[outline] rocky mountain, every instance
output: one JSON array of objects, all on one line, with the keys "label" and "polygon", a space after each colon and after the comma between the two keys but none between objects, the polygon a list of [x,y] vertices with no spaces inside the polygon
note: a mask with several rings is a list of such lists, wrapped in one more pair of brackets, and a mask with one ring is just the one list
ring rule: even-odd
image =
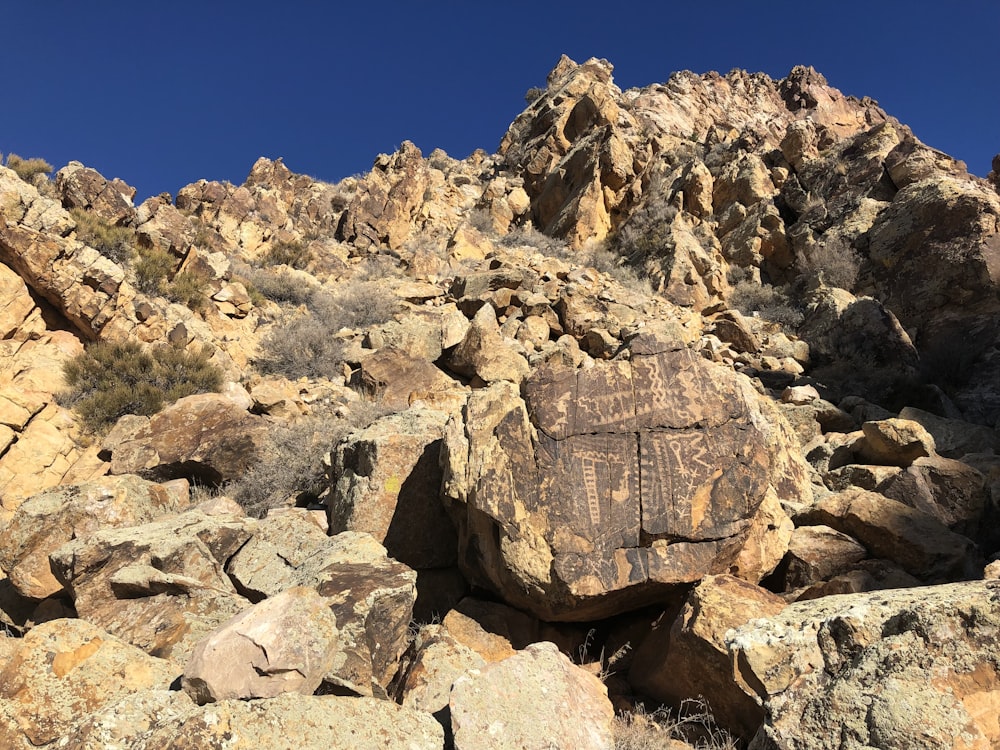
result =
[{"label": "rocky mountain", "polygon": [[983,180],[924,143],[872,100],[846,97],[807,67],[777,81],[761,74],[676,73],[665,83],[622,92],[607,61],[561,59],[495,151],[459,160],[406,143],[363,175],[326,185],[262,157],[241,186],[204,180],[134,206],[134,189],[73,161],[50,177],[43,162],[9,157],[0,179],[0,747],[17,748],[457,748],[988,748],[1000,746],[1000,582],[1000,199],[995,172]]}]

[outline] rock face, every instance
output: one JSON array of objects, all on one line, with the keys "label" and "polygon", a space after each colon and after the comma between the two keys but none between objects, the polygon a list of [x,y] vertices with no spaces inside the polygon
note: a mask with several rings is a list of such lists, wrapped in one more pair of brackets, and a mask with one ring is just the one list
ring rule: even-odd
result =
[{"label": "rock face", "polygon": [[481,750],[517,747],[526,750],[541,750],[551,748],[604,750],[612,745],[611,726],[613,710],[604,687],[594,676],[571,664],[553,643],[536,643],[508,659],[469,672],[455,682],[449,699],[456,750]]},{"label": "rock face", "polygon": [[1000,740],[1000,728],[995,720],[1000,709],[1000,677],[994,656],[992,632],[1000,615],[1000,596],[996,580],[828,598],[791,605],[775,616],[750,622],[727,637],[738,684],[764,708],[768,718],[749,746],[757,749],[875,747],[994,748]]},{"label": "rock face", "polygon": [[291,691],[309,696],[318,688],[325,674],[333,666],[337,637],[336,620],[324,598],[311,588],[299,587],[286,590],[238,615],[196,646],[184,671],[182,682],[184,690],[199,704],[230,699],[268,698]]},{"label": "rock face", "polygon": [[182,500],[162,486],[131,475],[103,478],[90,483],[70,486],[36,495],[23,503],[15,513],[11,522],[0,534],[0,566],[8,575],[12,584],[22,596],[40,599],[62,591],[63,586],[52,574],[48,555],[65,543],[105,528],[139,525],[172,511],[183,510],[187,505],[187,497]]},{"label": "rock face", "polygon": [[[445,487],[459,520],[462,565],[469,575],[545,619],[586,619],[652,601],[669,585],[693,582],[705,575],[726,570],[737,558],[768,488],[795,501],[803,486],[803,469],[791,459],[780,421],[765,413],[747,382],[680,349],[649,350],[635,341],[631,359],[600,363],[585,371],[543,369],[524,384],[524,400],[509,386],[499,385],[474,393],[462,417],[448,428]],[[770,570],[742,571],[744,577],[762,578]]]},{"label": "rock face", "polygon": [[211,485],[216,485],[239,476],[254,462],[267,425],[224,395],[207,393],[184,397],[145,421],[135,420],[132,430],[111,448],[111,473],[136,473],[159,479],[189,477]]},{"label": "rock face", "polygon": [[100,710],[133,692],[153,688],[166,689],[175,676],[175,668],[165,661],[148,656],[83,620],[55,620],[35,628],[23,639],[20,646],[0,672],[0,746],[17,750],[49,745],[63,736],[89,713]]}]

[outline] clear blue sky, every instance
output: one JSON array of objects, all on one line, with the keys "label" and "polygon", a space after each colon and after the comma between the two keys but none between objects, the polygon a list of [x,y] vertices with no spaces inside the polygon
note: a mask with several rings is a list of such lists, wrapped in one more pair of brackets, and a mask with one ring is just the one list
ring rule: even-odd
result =
[{"label": "clear blue sky", "polygon": [[44,157],[58,168],[73,158],[139,188],[138,200],[204,178],[242,183],[257,156],[282,157],[292,170],[332,181],[369,169],[376,155],[411,139],[427,154],[436,146],[461,159],[479,147],[493,152],[510,122],[524,108],[524,91],[540,84],[563,52],[580,62],[592,56],[610,59],[622,89],[665,81],[674,70],[725,71],[738,67],[782,77],[796,64],[813,65],[844,93],[871,96],[927,143],[966,161],[973,172],[984,176],[1000,146],[1000,64],[995,53],[1000,36],[1000,3],[996,0],[813,3],[782,0],[771,2],[544,2],[337,2],[172,0],[168,2],[8,0],[2,6],[4,68],[0,152]]}]

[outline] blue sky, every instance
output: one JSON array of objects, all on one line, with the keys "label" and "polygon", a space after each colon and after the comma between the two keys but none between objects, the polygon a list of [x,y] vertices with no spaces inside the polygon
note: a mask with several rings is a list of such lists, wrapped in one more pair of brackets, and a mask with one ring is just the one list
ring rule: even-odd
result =
[{"label": "blue sky", "polygon": [[477,148],[493,151],[510,122],[524,108],[524,91],[540,84],[563,52],[581,62],[592,55],[614,63],[616,84],[624,88],[665,81],[674,70],[725,71],[738,67],[782,77],[796,64],[813,65],[844,93],[871,96],[927,143],[966,161],[973,172],[984,176],[1000,146],[1000,68],[995,51],[1000,31],[1000,1],[964,0],[958,3],[904,2],[710,2],[452,2],[222,2],[179,0],[163,3],[60,0],[9,0],[3,9],[4,105],[0,122],[0,152],[44,157],[58,168],[73,158],[138,187],[138,200],[204,178],[242,183],[257,156],[282,157],[291,169],[331,181],[369,169],[375,157],[411,139],[427,154],[436,146],[461,159]]}]

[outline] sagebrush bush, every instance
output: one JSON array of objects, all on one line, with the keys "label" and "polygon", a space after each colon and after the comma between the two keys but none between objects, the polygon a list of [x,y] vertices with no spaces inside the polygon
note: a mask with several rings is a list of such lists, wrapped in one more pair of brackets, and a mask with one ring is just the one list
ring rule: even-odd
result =
[{"label": "sagebrush bush", "polygon": [[325,456],[339,441],[353,430],[362,429],[389,412],[380,405],[358,400],[345,414],[339,415],[328,410],[315,413],[292,423],[275,425],[271,430],[260,461],[254,465],[242,476],[223,487],[222,492],[238,502],[251,517],[264,517],[270,509],[295,504],[301,506],[318,500],[327,487],[324,462]]},{"label": "sagebrush bush", "polygon": [[312,254],[307,245],[300,241],[278,241],[271,244],[268,250],[259,261],[259,265],[265,266],[276,265],[285,265],[300,270],[306,268],[312,259]]},{"label": "sagebrush bush", "polygon": [[373,281],[356,281],[344,285],[334,293],[321,289],[315,291],[308,297],[305,314],[293,314],[274,327],[261,342],[260,353],[256,361],[257,368],[265,374],[280,374],[292,379],[304,377],[319,377],[336,378],[343,359],[344,343],[334,335],[343,328],[359,330],[387,322],[398,309],[398,302],[382,285]]},{"label": "sagebrush bush", "polygon": [[751,280],[741,280],[733,288],[729,297],[729,302],[732,307],[745,315],[759,314],[762,318],[789,328],[796,328],[802,324],[805,317],[794,301],[787,287],[758,283]]},{"label": "sagebrush bush", "polygon": [[196,271],[184,271],[175,275],[173,279],[166,283],[163,292],[166,297],[172,301],[182,304],[195,311],[204,311],[209,303],[208,288],[210,279],[204,273]]},{"label": "sagebrush bush", "polygon": [[231,272],[233,280],[243,282],[252,298],[254,289],[263,298],[279,303],[289,303],[294,305],[307,304],[316,290],[315,285],[304,282],[286,269],[256,268],[243,264],[233,264]]},{"label": "sagebrush bush", "polygon": [[102,432],[126,414],[150,416],[179,398],[196,393],[218,391],[223,383],[222,371],[210,361],[210,352],[205,349],[193,352],[168,345],[147,348],[136,342],[97,342],[88,346],[84,352],[65,363],[63,371],[68,390],[60,400],[78,413],[87,428],[95,432]]},{"label": "sagebrush bush", "polygon": [[11,152],[7,157],[6,166],[17,174],[19,178],[26,182],[31,183],[36,176],[42,174],[48,175],[53,171],[54,167],[42,158],[31,158],[25,159]]},{"label": "sagebrush bush", "polygon": [[857,280],[862,260],[861,255],[843,238],[834,238],[818,243],[798,259],[798,268],[803,275],[820,279],[828,285],[852,291]]},{"label": "sagebrush bush", "polygon": [[137,254],[133,266],[135,282],[138,289],[147,294],[165,294],[169,279],[179,261],[168,251],[158,247],[137,249]]},{"label": "sagebrush bush", "polygon": [[705,750],[738,750],[738,741],[717,725],[708,705],[703,699],[686,700],[677,713],[663,708],[647,713],[640,707],[636,711],[616,716],[613,728],[614,750],[666,750],[674,746],[674,741],[680,741]]},{"label": "sagebrush bush", "polygon": [[80,208],[72,208],[70,213],[75,221],[77,238],[117,264],[123,265],[130,261],[134,255],[135,233],[131,228],[110,224],[97,215]]}]

